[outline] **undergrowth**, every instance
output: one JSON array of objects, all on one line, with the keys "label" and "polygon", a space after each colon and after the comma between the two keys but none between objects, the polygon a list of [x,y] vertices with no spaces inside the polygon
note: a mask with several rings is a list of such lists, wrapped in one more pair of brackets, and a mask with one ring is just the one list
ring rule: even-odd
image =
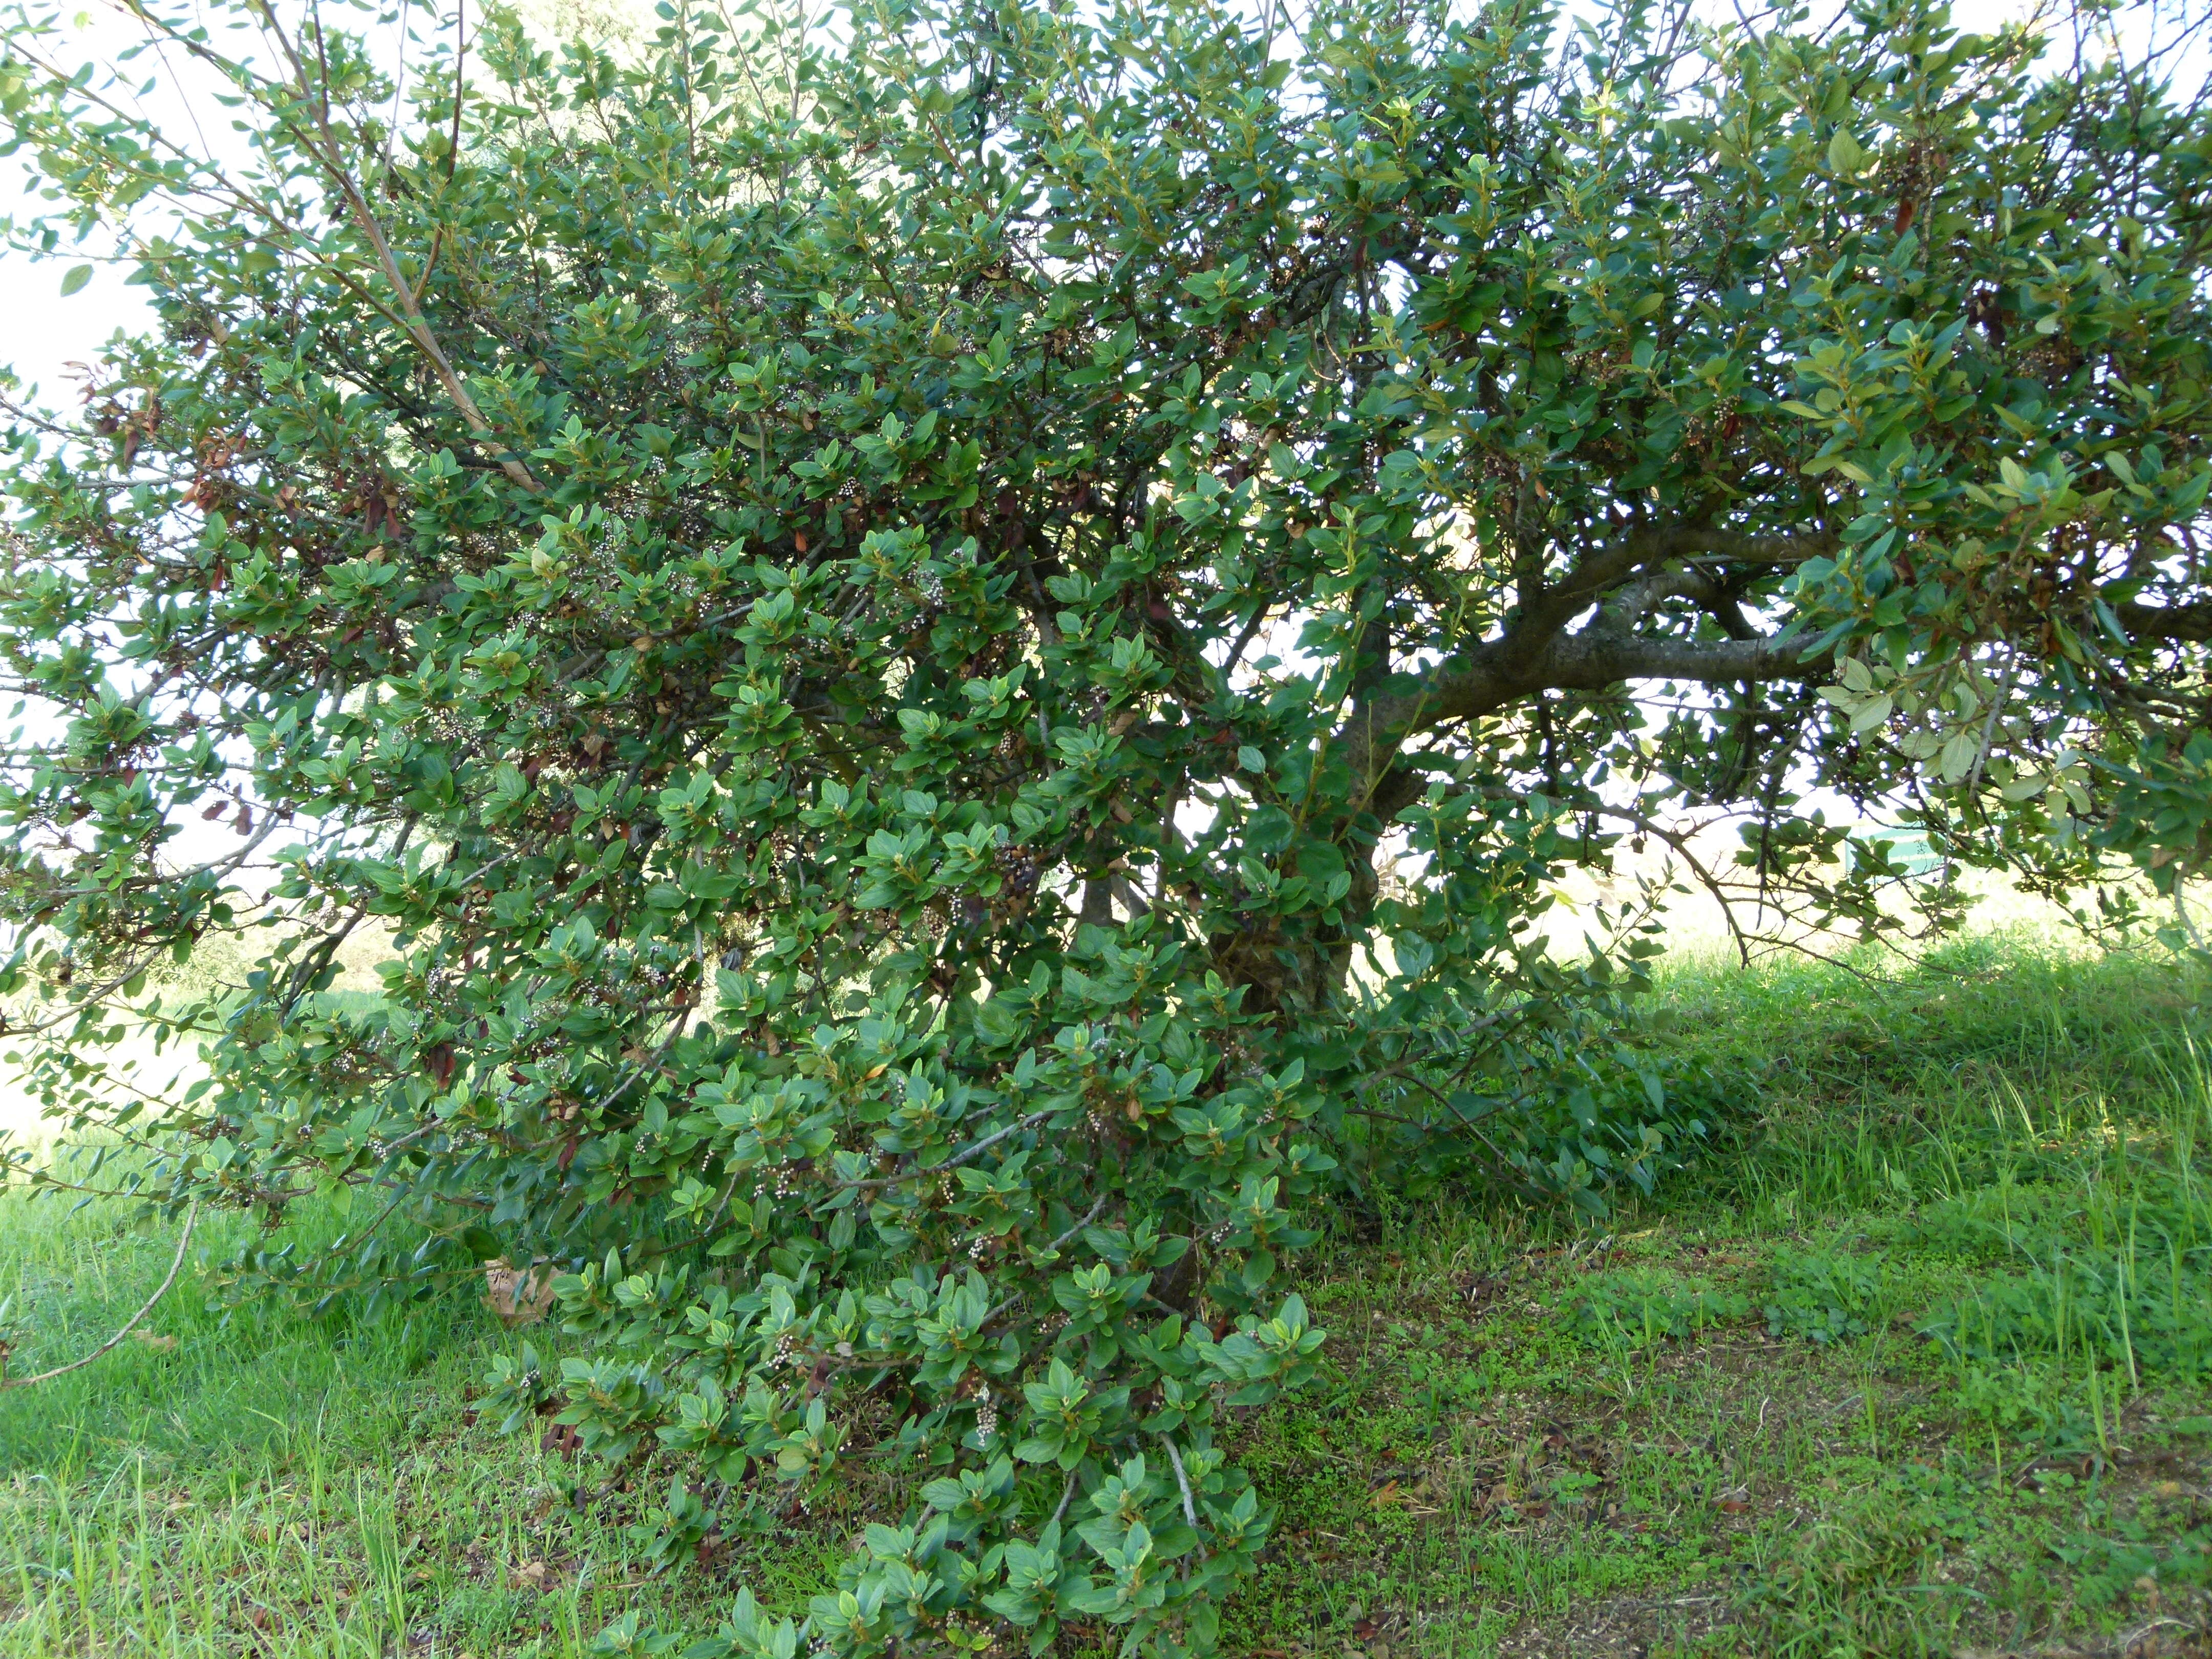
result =
[{"label": "undergrowth", "polygon": [[[1887,979],[1820,965],[1674,969],[1661,992],[1680,1060],[1703,1067],[1730,1112],[1724,1144],[1698,1169],[1602,1223],[1463,1194],[1336,1217],[1303,1291],[1330,1335],[1321,1376],[1299,1401],[1241,1417],[1238,1447],[1280,1514],[1273,1551],[1225,1616],[1227,1650],[1261,1656],[2151,1653],[2202,1652],[2212,1569],[2212,1173],[2203,976],[2164,961],[2075,958],[2021,939],[1995,939]],[[190,1275],[143,1334],[88,1370],[0,1401],[0,1653],[579,1656],[623,1651],[625,1629],[711,1629],[742,1581],[770,1607],[803,1608],[877,1495],[856,1488],[763,1537],[709,1538],[679,1564],[653,1564],[643,1547],[671,1494],[649,1459],[605,1481],[550,1416],[503,1437],[471,1397],[495,1358],[562,1351],[557,1333],[511,1331],[465,1296],[305,1322],[269,1306],[225,1306]],[[0,1200],[0,1288],[16,1375],[83,1350],[114,1328],[159,1279],[175,1243],[118,1210]],[[248,1242],[234,1220],[203,1222],[203,1261]]]}]

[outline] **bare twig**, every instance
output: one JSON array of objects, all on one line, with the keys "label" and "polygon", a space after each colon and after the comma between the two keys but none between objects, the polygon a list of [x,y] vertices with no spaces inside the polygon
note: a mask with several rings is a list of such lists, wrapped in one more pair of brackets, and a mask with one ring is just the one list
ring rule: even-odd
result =
[{"label": "bare twig", "polygon": [[1036,1113],[1018,1120],[940,1164],[890,1176],[831,1183],[831,1190],[872,1190],[940,1174],[964,1165],[1007,1138],[1037,1125],[1054,1114],[1050,1110]]},{"label": "bare twig", "polygon": [[[1192,1487],[1178,1451],[1172,1439],[1164,1432],[1156,1436],[1165,1449],[1180,1486],[1182,1507],[1188,1522],[1195,1532],[1200,1527]],[[1202,1559],[1208,1553],[1202,1541],[1199,1547]]]},{"label": "bare twig", "polygon": [[1108,1200],[1103,1194],[1088,1212],[1066,1231],[1053,1240],[1047,1247],[1048,1254],[1056,1254],[1060,1249],[1085,1230],[1097,1218],[1103,1209]]},{"label": "bare twig", "polygon": [[2004,676],[1993,697],[1964,791],[1964,802],[1970,805],[1976,797],[1991,748],[1999,720],[2008,704],[2019,668],[2019,653],[2014,650],[2008,663]]},{"label": "bare twig", "polygon": [[1718,905],[1744,965],[1749,967],[1752,958],[1749,943],[1736,919],[1734,907],[1722,886],[1690,848],[1686,837],[1670,830],[1644,815],[1621,809],[1599,805],[1590,809],[1600,815],[1630,823],[1639,830],[1660,839],[1683,860]]},{"label": "bare twig", "polygon": [[89,1353],[75,1361],[25,1378],[0,1378],[0,1389],[26,1388],[69,1374],[92,1364],[125,1339],[166,1296],[177,1279],[186,1256],[200,1206],[196,1197],[188,1208],[176,1253],[167,1274],[155,1291],[111,1338]]}]

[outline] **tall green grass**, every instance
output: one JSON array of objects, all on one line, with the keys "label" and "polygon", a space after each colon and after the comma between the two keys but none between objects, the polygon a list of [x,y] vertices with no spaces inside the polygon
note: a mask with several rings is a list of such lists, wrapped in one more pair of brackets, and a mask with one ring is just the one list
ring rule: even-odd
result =
[{"label": "tall green grass", "polygon": [[[200,1222],[192,1266],[140,1331],[92,1366],[30,1389],[0,1394],[0,1652],[11,1656],[466,1653],[582,1656],[603,1626],[632,1605],[661,1608],[675,1621],[705,1611],[726,1594],[712,1576],[640,1583],[627,1527],[655,1497],[649,1486],[596,1494],[573,1464],[530,1434],[508,1439],[473,1423],[467,1397],[495,1355],[520,1345],[483,1308],[460,1293],[367,1316],[342,1304],[317,1319],[276,1303],[224,1304],[210,1285],[211,1267],[253,1241],[238,1218],[216,1214]],[[66,1205],[17,1193],[0,1198],[0,1281],[12,1374],[27,1375],[89,1351],[133,1313],[170,1263],[177,1233],[113,1204]]]}]

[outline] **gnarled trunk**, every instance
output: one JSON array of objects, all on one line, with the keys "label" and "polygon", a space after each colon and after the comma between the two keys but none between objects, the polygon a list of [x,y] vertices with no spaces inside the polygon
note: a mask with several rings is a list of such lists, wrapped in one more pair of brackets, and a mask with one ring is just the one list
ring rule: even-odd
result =
[{"label": "gnarled trunk", "polygon": [[1355,952],[1367,937],[1382,884],[1377,860],[1381,838],[1402,810],[1420,796],[1421,781],[1411,769],[1394,762],[1379,780],[1364,811],[1344,817],[1325,836],[1343,853],[1352,886],[1336,907],[1340,921],[1331,925],[1314,913],[1290,918],[1269,915],[1256,918],[1258,925],[1212,935],[1209,942],[1216,970],[1229,982],[1248,987],[1245,1012],[1271,1013],[1285,1024],[1326,1016],[1338,1005],[1348,980]]}]

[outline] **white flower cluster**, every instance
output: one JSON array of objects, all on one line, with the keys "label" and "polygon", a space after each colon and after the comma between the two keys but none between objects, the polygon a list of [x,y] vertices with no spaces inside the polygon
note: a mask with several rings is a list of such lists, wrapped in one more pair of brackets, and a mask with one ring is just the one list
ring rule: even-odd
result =
[{"label": "white flower cluster", "polygon": [[987,1394],[982,1399],[977,1409],[976,1419],[976,1435],[980,1444],[988,1446],[995,1437],[999,1424],[999,1414],[994,1400]]}]

